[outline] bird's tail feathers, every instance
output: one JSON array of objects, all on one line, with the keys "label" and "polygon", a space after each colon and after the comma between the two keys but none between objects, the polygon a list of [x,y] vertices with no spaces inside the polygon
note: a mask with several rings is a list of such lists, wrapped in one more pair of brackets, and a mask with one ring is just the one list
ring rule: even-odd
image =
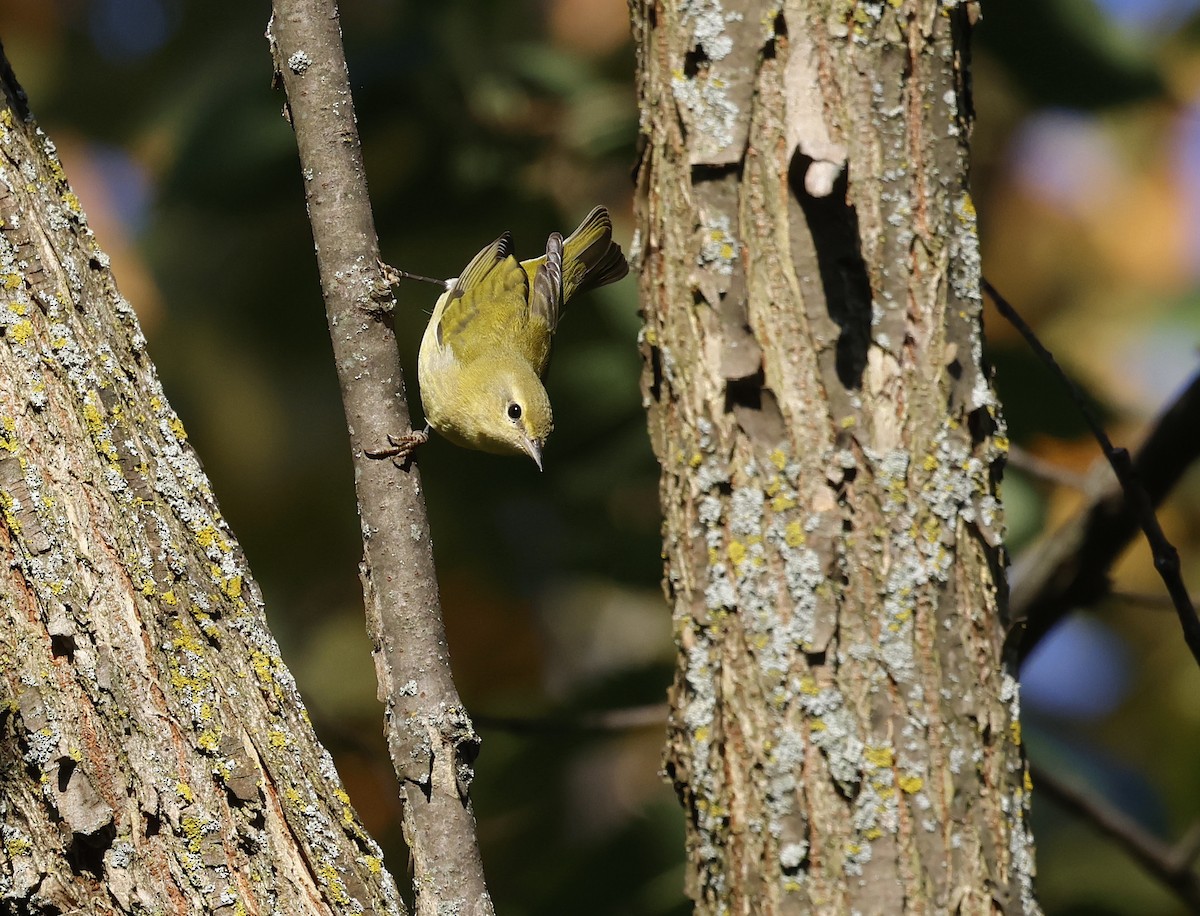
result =
[{"label": "bird's tail feathers", "polygon": [[564,303],[577,293],[593,289],[617,281],[627,275],[629,268],[620,246],[612,240],[612,223],[606,207],[598,206],[587,215],[576,230],[564,240],[563,273],[563,299]]}]

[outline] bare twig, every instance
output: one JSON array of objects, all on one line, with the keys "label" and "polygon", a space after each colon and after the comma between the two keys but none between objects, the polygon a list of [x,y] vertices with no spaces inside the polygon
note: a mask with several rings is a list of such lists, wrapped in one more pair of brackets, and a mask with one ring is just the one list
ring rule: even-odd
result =
[{"label": "bare twig", "polygon": [[1085,476],[1046,460],[1016,445],[1011,445],[1007,455],[1007,464],[1032,476],[1048,482],[1078,490],[1085,490],[1086,482]]},{"label": "bare twig", "polygon": [[396,340],[387,317],[394,304],[378,272],[378,243],[368,198],[335,0],[274,0],[270,39],[277,73],[282,77],[298,147],[334,353],[350,433],[365,553],[361,570],[381,696],[385,699],[388,745],[404,799],[404,832],[414,859],[417,916],[447,912],[491,916],[493,908],[485,886],[467,788],[479,742],[451,680],[426,511],[416,471],[401,473],[390,463],[369,460],[363,453],[409,425]]},{"label": "bare twig", "polygon": [[[1168,594],[1135,592],[1113,589],[1111,593],[1111,598],[1131,604],[1156,609],[1173,609],[1175,605]],[[1200,601],[1200,596],[1192,595],[1191,599],[1194,604]]]},{"label": "bare twig", "polygon": [[669,711],[667,703],[647,705],[581,713],[569,716],[527,717],[477,715],[476,721],[481,730],[491,728],[517,734],[543,733],[556,734],[572,732],[617,732],[652,727],[665,727]]},{"label": "bare twig", "polygon": [[1172,852],[1171,865],[1179,870],[1192,868],[1200,854],[1200,822],[1194,822],[1183,836],[1175,845]]},{"label": "bare twig", "polygon": [[[1078,514],[1043,541],[1017,558],[1010,576],[1010,609],[1014,620],[1023,621],[1021,652],[1026,655],[1054,624],[1074,608],[1089,606],[1108,592],[1108,570],[1138,531],[1137,520],[1110,468],[1105,463],[1103,480],[1098,476],[1086,489],[1092,496]],[[1194,432],[1200,425],[1200,378],[1199,374],[1158,418],[1135,456],[1135,467],[1154,504],[1160,503],[1179,481],[1186,469],[1200,457],[1200,439]]]},{"label": "bare twig", "polygon": [[1194,827],[1174,848],[1152,835],[1126,815],[1097,798],[1068,784],[1049,772],[1031,765],[1031,775],[1037,790],[1089,824],[1099,832],[1115,841],[1129,856],[1174,893],[1187,907],[1189,912],[1200,912],[1200,877],[1191,867],[1196,855],[1197,832]]},{"label": "bare twig", "polygon": [[[1098,421],[1094,418],[1078,388],[1009,302],[1000,295],[985,279],[982,287],[993,300],[998,310],[1022,335],[1028,344],[1067,388],[1116,475],[1125,499],[1151,547],[1155,565],[1170,595],[1182,628],[1185,641],[1196,662],[1200,665],[1200,624],[1181,575],[1178,552],[1165,536],[1154,511],[1156,501],[1141,481],[1137,468],[1126,449],[1115,447]],[[1045,630],[1036,633],[1031,626],[1022,642],[1022,655],[1027,654],[1033,643]],[[1195,429],[1194,425],[1189,432],[1194,437]],[[1189,391],[1197,385],[1195,379]]]}]

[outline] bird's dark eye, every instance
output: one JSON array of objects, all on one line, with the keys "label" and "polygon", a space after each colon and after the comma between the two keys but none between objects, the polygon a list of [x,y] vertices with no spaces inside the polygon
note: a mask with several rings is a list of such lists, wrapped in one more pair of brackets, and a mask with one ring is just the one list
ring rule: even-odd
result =
[{"label": "bird's dark eye", "polygon": [[507,414],[509,418],[515,421],[520,419],[522,416],[522,409],[520,404],[513,402],[508,405],[507,410]]}]

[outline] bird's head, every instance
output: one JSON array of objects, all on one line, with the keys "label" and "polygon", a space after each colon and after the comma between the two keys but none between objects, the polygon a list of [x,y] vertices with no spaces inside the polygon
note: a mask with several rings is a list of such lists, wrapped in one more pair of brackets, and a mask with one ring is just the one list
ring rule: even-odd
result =
[{"label": "bird's head", "polygon": [[507,453],[528,455],[542,470],[542,449],[553,428],[552,410],[545,388],[535,372],[523,366],[495,374],[490,395],[486,400],[488,414],[480,419],[492,450]]}]

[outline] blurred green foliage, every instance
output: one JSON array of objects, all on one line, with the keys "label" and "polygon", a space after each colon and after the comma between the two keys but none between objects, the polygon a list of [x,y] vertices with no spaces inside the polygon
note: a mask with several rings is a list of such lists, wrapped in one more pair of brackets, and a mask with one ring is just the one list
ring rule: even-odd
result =
[{"label": "blurred green foliage", "polygon": [[[141,315],[158,368],[266,594],[273,626],[353,797],[399,876],[407,871],[363,624],[357,569],[360,547],[348,453],[292,136],[270,78],[265,3],[215,5],[194,0],[11,0],[0,7],[0,36],[44,128],[55,141],[123,288]],[[549,384],[557,420],[542,476],[529,463],[463,451],[435,438],[421,456],[454,662],[465,701],[477,716],[543,716],[660,702],[671,676],[670,622],[659,591],[657,480],[640,405],[635,281],[631,279],[576,302],[561,328]],[[510,228],[520,255],[537,254],[549,229],[570,229],[594,203],[609,205],[627,250],[636,123],[632,57],[622,0],[469,0],[440,4],[365,1],[343,4],[342,23],[369,181],[385,260],[422,274],[451,277],[482,244]],[[1196,27],[1151,34],[1121,30],[1088,0],[1000,0],[985,3],[975,56],[976,192],[989,275],[1043,327],[1122,435],[1134,438],[1150,408],[1130,405],[1118,341],[1160,314],[1150,307],[1104,339],[1105,303],[1160,301],[1195,316],[1194,271],[1145,264],[1187,230],[1176,224],[1123,260],[1106,247],[1105,227],[1133,225],[1154,197],[1155,149],[1198,92]],[[602,734],[560,729],[533,733],[486,725],[474,796],[490,883],[503,914],[682,914],[682,821],[671,792],[657,777],[661,728]],[[1128,810],[1156,811],[1156,829],[1177,836],[1200,810],[1196,729],[1195,676],[1168,616],[1113,607],[1103,613],[1142,663],[1125,704],[1101,721],[1065,722],[1028,715],[1031,753],[1116,797]],[[1117,170],[1138,210],[1123,210],[1096,191],[1107,211],[1065,209],[1021,185],[1012,141],[1048,107],[1087,111],[1126,153]],[[1173,900],[1089,831],[1041,803],[1035,805],[1046,912],[1172,913]],[[1030,357],[989,317],[998,381],[1016,441],[1081,469],[1094,454],[1075,415]],[[1069,512],[1070,498],[1018,473],[1008,485],[1015,548]],[[396,322],[408,379],[435,291],[412,283],[401,287]],[[1196,479],[1166,521],[1194,549]],[[136,166],[133,177],[110,167],[113,149]],[[1147,580],[1135,557],[1130,581]]]}]

